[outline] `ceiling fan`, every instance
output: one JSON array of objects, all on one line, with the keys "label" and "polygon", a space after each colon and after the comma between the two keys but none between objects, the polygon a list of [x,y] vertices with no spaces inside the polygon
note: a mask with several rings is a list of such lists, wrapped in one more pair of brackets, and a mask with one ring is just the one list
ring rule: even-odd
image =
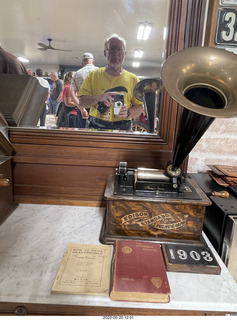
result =
[{"label": "ceiling fan", "polygon": [[53,40],[49,38],[47,39],[49,43],[50,44],[46,45],[43,43],[38,43],[38,45],[42,48],[37,48],[38,50],[45,51],[49,49],[52,50],[62,51],[71,52],[72,50],[61,49],[57,49],[51,46],[51,41]]}]

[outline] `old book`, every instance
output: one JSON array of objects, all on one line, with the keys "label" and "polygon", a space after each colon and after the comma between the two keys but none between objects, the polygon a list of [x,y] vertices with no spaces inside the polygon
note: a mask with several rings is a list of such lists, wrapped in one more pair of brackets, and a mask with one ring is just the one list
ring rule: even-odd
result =
[{"label": "old book", "polygon": [[170,298],[170,289],[164,262],[160,244],[153,242],[134,240],[116,240],[115,245],[112,266],[111,286],[110,297],[112,300],[127,301],[150,302],[169,302]]},{"label": "old book", "polygon": [[208,174],[220,185],[225,186],[233,186],[237,185],[237,166],[217,165],[213,165],[211,166],[209,165],[213,172],[209,171],[208,170]]},{"label": "old book", "polygon": [[236,177],[237,179],[237,166],[220,165],[219,165],[214,165],[217,169],[221,171],[224,175],[231,177]]},{"label": "old book", "polygon": [[228,187],[229,185],[224,179],[224,175],[219,175],[209,170],[207,170],[207,172],[214,181],[216,181],[216,183],[222,186]]},{"label": "old book", "polygon": [[198,273],[203,274],[215,274],[219,275],[221,273],[221,269],[214,255],[211,250],[208,246],[204,244],[200,245],[174,244],[163,244],[162,247],[163,247],[164,257],[165,262],[167,271],[178,272]]},{"label": "old book", "polygon": [[110,271],[111,261],[111,250],[112,246],[108,245],[100,245],[80,244],[70,243],[67,248],[58,271],[57,275],[52,288],[52,293],[76,294],[95,295],[107,295],[109,290]]}]

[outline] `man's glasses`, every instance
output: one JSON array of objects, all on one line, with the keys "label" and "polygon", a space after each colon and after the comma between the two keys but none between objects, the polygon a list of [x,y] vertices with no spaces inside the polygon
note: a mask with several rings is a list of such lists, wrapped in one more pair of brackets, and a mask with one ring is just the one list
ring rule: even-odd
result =
[{"label": "man's glasses", "polygon": [[124,48],[111,48],[106,50],[108,51],[108,52],[112,54],[116,52],[120,54],[124,52]]}]

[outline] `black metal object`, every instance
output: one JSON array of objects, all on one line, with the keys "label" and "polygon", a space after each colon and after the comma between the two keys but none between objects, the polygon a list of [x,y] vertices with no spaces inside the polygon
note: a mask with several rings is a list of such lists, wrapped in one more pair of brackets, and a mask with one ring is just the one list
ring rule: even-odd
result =
[{"label": "black metal object", "polygon": [[[190,152],[215,119],[214,117],[206,116],[189,110],[183,107],[180,122],[180,127],[175,148],[174,156],[173,161],[173,169],[179,168],[182,163],[186,157]],[[195,103],[201,106],[212,109],[223,109],[225,106],[225,101],[222,95],[214,90],[207,87],[198,86],[189,89],[183,94],[190,102]]]},{"label": "black metal object", "polygon": [[180,121],[180,127],[175,147],[174,155],[172,164],[175,171],[179,167],[185,159],[196,144],[208,128],[211,125],[215,118],[205,116],[191,111],[183,107],[182,111],[182,115]]},{"label": "black metal object", "polygon": [[163,198],[180,199],[200,200],[200,196],[192,185],[188,179],[182,181],[182,184],[175,189],[174,186],[173,179],[166,177],[164,180],[161,175],[161,180],[157,179],[156,181],[152,180],[137,180],[136,175],[136,170],[134,169],[127,168],[127,162],[120,162],[119,166],[116,171],[114,186],[114,194],[117,195],[131,196],[146,197]]},{"label": "black metal object", "polygon": [[222,254],[223,240],[225,232],[226,226],[227,216],[237,215],[237,198],[234,193],[232,193],[230,188],[226,188],[222,186],[218,185],[208,174],[204,173],[205,174],[189,174],[190,177],[197,182],[200,187],[206,194],[212,191],[221,191],[224,189],[230,193],[229,198],[225,199],[218,197],[210,196],[210,200],[212,201],[212,205],[206,208],[206,213],[204,219],[204,226],[203,230],[220,256]]},{"label": "black metal object", "polygon": [[154,92],[145,92],[144,95],[144,104],[145,110],[147,117],[149,129],[148,132],[150,133],[154,133],[155,131],[155,124],[156,108],[157,94]]}]

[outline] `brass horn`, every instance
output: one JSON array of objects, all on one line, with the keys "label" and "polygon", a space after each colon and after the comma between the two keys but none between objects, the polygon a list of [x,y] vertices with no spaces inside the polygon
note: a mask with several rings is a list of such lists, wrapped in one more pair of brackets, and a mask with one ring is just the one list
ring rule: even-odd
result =
[{"label": "brass horn", "polygon": [[144,79],[137,83],[137,84],[134,88],[134,95],[136,98],[144,103],[145,110],[148,122],[149,129],[149,133],[154,133],[155,129],[155,125],[156,107],[158,95],[162,87],[161,80],[153,79]]},{"label": "brass horn", "polygon": [[173,163],[167,167],[167,171],[170,176],[175,176],[178,169],[186,157],[216,117],[221,117],[225,118],[237,116],[237,78],[236,74],[237,66],[237,57],[235,54],[222,49],[206,47],[192,47],[175,53],[168,58],[164,63],[161,73],[161,77],[163,85],[172,98],[182,106],[183,106],[178,135],[174,151]]}]

